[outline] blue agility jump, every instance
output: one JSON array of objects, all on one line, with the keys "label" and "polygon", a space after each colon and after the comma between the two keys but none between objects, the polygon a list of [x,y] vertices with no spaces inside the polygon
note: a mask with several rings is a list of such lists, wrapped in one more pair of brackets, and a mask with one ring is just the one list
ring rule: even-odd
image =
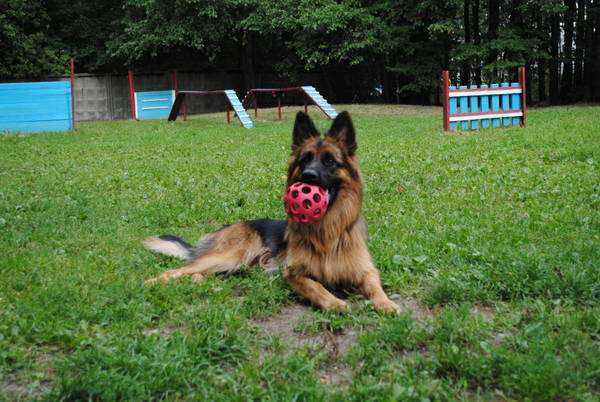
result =
[{"label": "blue agility jump", "polygon": [[49,82],[37,82],[0,84],[0,132],[30,132],[67,131],[73,129],[72,87],[70,81],[51,81]]},{"label": "blue agility jump", "polygon": [[167,90],[165,91],[146,91],[140,92],[136,91],[134,95],[135,99],[135,115],[138,120],[155,119],[160,119],[168,117],[170,111],[175,99],[175,90]]},{"label": "blue agility jump", "polygon": [[444,130],[464,130],[494,127],[505,127],[515,125],[524,126],[526,121],[526,97],[525,68],[520,66],[518,74],[519,82],[486,85],[454,86],[449,85],[449,73],[446,69],[442,74],[442,78],[444,93]]}]

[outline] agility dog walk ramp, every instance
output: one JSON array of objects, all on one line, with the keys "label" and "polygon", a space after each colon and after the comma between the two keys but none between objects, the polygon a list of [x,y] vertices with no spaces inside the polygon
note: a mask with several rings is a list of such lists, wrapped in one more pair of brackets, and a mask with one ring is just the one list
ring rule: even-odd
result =
[{"label": "agility dog walk ramp", "polygon": [[309,98],[311,98],[316,105],[330,118],[332,119],[336,117],[338,113],[335,110],[321,95],[313,86],[303,86],[302,88]]},{"label": "agility dog walk ramp", "polygon": [[186,96],[195,95],[225,95],[227,102],[227,122],[230,123],[230,112],[232,109],[239,119],[244,128],[253,128],[253,123],[236,94],[234,90],[195,91],[186,91],[178,91],[167,121],[174,121],[177,119],[180,110],[185,100]]},{"label": "agility dog walk ramp", "polygon": [[253,123],[250,117],[242,105],[234,90],[224,90],[225,94],[228,99],[231,106],[237,115],[240,121],[245,128],[253,128]]}]

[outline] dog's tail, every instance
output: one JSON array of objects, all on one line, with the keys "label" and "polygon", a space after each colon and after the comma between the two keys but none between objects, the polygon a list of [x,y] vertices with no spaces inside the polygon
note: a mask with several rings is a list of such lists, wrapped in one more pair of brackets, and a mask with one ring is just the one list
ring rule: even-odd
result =
[{"label": "dog's tail", "polygon": [[149,237],[143,240],[143,244],[145,248],[151,251],[170,256],[185,260],[189,260],[205,253],[212,243],[210,235],[200,240],[195,248],[191,245],[182,239],[178,237],[170,235],[163,235],[156,237]]}]

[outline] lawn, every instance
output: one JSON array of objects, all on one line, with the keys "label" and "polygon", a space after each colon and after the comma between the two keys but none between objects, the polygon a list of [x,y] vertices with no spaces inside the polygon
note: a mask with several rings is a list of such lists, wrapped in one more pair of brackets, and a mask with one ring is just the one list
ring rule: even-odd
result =
[{"label": "lawn", "polygon": [[[259,270],[245,270],[240,275],[215,276],[198,285],[187,279],[159,286],[144,286],[144,280],[179,264],[176,260],[147,253],[139,243],[146,236],[170,232],[192,241],[227,222],[260,217],[284,218],[282,201],[294,108],[286,108],[284,122],[274,121],[275,111],[263,110],[253,130],[223,123],[224,114],[199,116],[187,122],[133,121],[82,123],[74,134],[0,135],[0,399],[205,400],[567,400],[598,400],[600,396],[600,107],[587,106],[532,109],[527,128],[496,129],[458,135],[441,133],[441,109],[415,107],[337,106],[349,109],[355,119],[365,186],[364,214],[370,229],[370,248],[382,275],[384,288],[404,309],[400,316],[378,316],[363,299],[349,293],[352,309],[348,314],[322,313],[305,304],[291,292],[280,274],[268,277]],[[330,122],[312,110],[317,125],[325,130]]]}]

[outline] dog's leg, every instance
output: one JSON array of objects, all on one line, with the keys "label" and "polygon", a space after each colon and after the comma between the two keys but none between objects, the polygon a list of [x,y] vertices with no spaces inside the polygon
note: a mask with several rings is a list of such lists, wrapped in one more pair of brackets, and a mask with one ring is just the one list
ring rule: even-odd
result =
[{"label": "dog's leg", "polygon": [[375,310],[386,313],[400,313],[400,307],[389,299],[382,288],[379,273],[376,268],[372,267],[363,277],[361,281],[358,285],[358,290],[367,298],[372,301]]},{"label": "dog's leg", "polygon": [[242,265],[242,261],[233,253],[225,254],[207,254],[199,257],[189,262],[180,268],[171,270],[165,271],[157,277],[147,280],[146,284],[153,284],[159,282],[163,282],[184,276],[191,276],[195,282],[201,282],[206,275],[219,272],[228,272],[236,270]]},{"label": "dog's leg", "polygon": [[197,255],[180,268],[166,271],[155,278],[150,279],[145,282],[151,284],[161,281],[165,282],[169,280],[184,276],[190,276],[196,282],[201,282],[205,276],[213,273],[234,271],[245,265],[249,266],[256,265],[268,251],[265,247],[258,232],[246,223],[237,223],[222,229],[207,236],[201,244],[188,252]]},{"label": "dog's leg", "polygon": [[344,311],[348,309],[348,304],[344,301],[336,297],[327,290],[323,285],[316,281],[305,276],[290,273],[288,269],[285,276],[288,282],[296,292],[320,308],[328,311],[333,310]]}]

